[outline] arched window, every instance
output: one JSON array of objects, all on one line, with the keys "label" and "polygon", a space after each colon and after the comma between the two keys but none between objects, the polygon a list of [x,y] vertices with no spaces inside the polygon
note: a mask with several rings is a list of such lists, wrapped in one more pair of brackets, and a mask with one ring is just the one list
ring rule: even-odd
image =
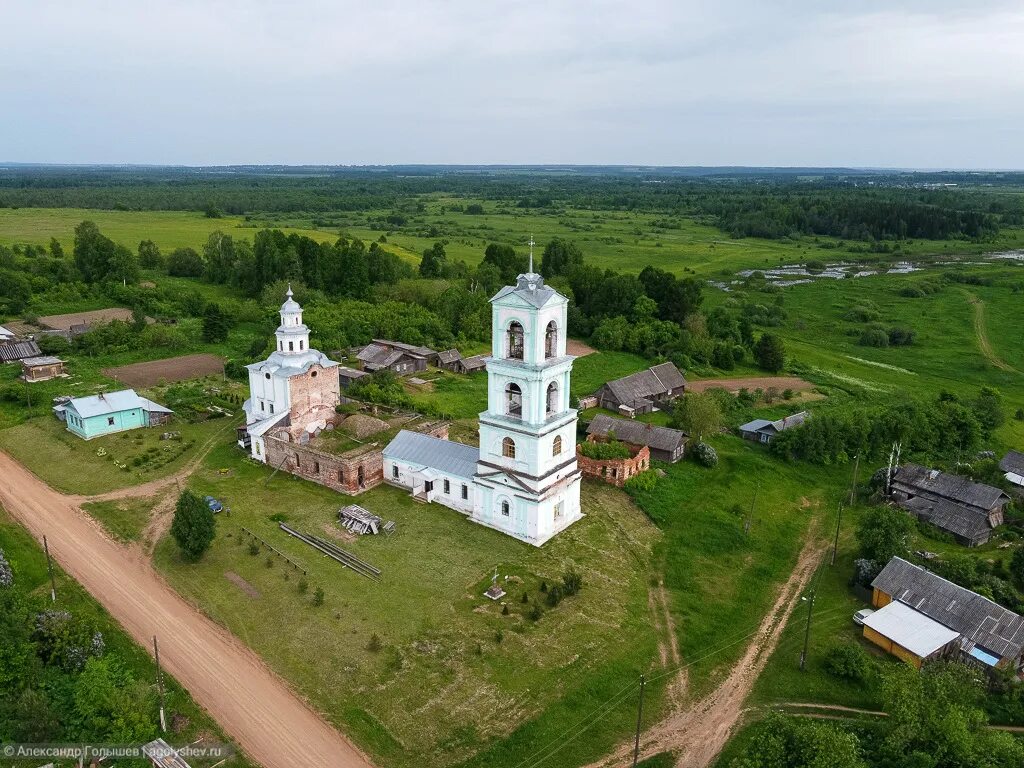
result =
[{"label": "arched window", "polygon": [[509,326],[507,333],[507,355],[509,359],[513,359],[524,360],[524,331],[522,326],[518,321],[513,321]]},{"label": "arched window", "polygon": [[506,414],[516,418],[522,418],[523,401],[521,388],[516,383],[510,383],[505,387],[506,401]]},{"label": "arched window", "polygon": [[550,415],[561,410],[559,406],[558,387],[556,382],[551,382],[548,386],[546,394],[546,415]]},{"label": "arched window", "polygon": [[561,454],[563,449],[563,444],[561,435],[557,435],[553,440],[552,451],[552,456],[557,456]]},{"label": "arched window", "polygon": [[501,514],[504,516],[510,516],[510,503],[506,500],[501,501]]},{"label": "arched window", "polygon": [[552,320],[547,324],[545,335],[545,358],[551,358],[557,356],[558,340],[556,323]]},{"label": "arched window", "polygon": [[516,456],[516,446],[514,441],[510,437],[505,437],[502,442],[502,455],[505,457],[514,459]]}]

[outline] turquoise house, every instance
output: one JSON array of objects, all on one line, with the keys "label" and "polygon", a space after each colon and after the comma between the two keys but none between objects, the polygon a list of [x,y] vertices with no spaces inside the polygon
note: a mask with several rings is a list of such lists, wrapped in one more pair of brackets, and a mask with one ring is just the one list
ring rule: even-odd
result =
[{"label": "turquoise house", "polygon": [[58,418],[64,421],[68,430],[86,440],[112,433],[166,423],[173,413],[170,409],[140,396],[133,390],[129,390],[107,393],[72,399],[53,408]]}]

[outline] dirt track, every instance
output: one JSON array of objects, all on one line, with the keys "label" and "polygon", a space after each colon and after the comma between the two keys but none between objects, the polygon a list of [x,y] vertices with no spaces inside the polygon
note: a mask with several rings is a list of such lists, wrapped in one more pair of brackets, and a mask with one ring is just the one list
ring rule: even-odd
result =
[{"label": "dirt track", "polygon": [[[741,658],[724,681],[706,697],[669,716],[646,731],[640,738],[640,759],[670,751],[677,754],[677,768],[705,768],[713,763],[741,717],[745,700],[776,646],[798,596],[807,584],[819,563],[823,547],[812,535],[801,552],[792,574],[780,590],[777,600],[757,630]],[[629,765],[632,759],[633,741],[623,744],[607,757],[587,768],[606,768]]]},{"label": "dirt track", "polygon": [[140,553],[112,541],[76,504],[76,500],[54,491],[6,454],[0,451],[0,503],[38,539],[47,534],[51,554],[72,577],[85,587],[144,648],[151,648],[153,635],[159,636],[162,663],[252,759],[266,768],[371,768],[372,763],[303,702],[249,648],[183,600],[158,575]]},{"label": "dirt track", "polygon": [[774,388],[780,392],[789,389],[800,392],[812,389],[815,385],[802,379],[794,377],[767,377],[724,378],[697,380],[688,380],[686,390],[694,392],[703,392],[711,388],[720,388],[735,393],[744,388],[749,390]]},{"label": "dirt track", "polygon": [[1019,371],[998,357],[991,345],[987,333],[985,318],[984,302],[976,295],[967,293],[968,299],[973,307],[973,324],[977,342],[980,350],[986,359],[994,366],[1007,372],[1020,373]]}]

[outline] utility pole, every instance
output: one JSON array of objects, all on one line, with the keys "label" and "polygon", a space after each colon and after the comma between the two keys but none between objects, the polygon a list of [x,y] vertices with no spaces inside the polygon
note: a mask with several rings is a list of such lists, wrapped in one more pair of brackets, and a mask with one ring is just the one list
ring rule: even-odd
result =
[{"label": "utility pole", "polygon": [[161,732],[167,733],[164,701],[164,688],[159,656],[157,637],[154,634],[153,641],[156,665],[159,700],[159,715]]},{"label": "utility pole", "polygon": [[645,677],[641,673],[640,681],[638,711],[633,762],[633,768],[637,767],[639,756],[639,750],[641,730],[641,726],[643,703],[645,683]]},{"label": "utility pole", "polygon": [[48,544],[46,536],[43,536],[44,550],[47,561],[48,574],[50,579],[51,587],[51,601],[55,603],[56,599],[55,581],[50,554],[48,548]]},{"label": "utility pole", "polygon": [[837,556],[837,552],[840,530],[843,507],[843,503],[840,501],[838,505],[838,512],[836,530],[833,550],[832,552],[830,565],[835,565],[835,561]]},{"label": "utility pole", "polygon": [[750,511],[744,523],[744,533],[749,534],[755,510],[756,502],[760,484],[759,481],[756,485],[752,500]]},{"label": "utility pole", "polygon": [[859,470],[859,453],[855,457],[855,463],[849,501],[849,505],[854,505],[856,498],[856,488]]}]

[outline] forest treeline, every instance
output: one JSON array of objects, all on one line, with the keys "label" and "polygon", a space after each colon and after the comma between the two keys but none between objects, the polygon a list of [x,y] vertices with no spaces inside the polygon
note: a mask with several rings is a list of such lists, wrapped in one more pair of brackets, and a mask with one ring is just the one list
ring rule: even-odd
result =
[{"label": "forest treeline", "polygon": [[[698,217],[736,237],[779,238],[802,235],[824,235],[862,241],[915,238],[984,240],[996,236],[1001,226],[1024,224],[1024,199],[1010,187],[980,190],[908,185],[905,176],[843,179],[833,178],[797,182],[787,175],[775,180],[761,180],[645,174],[572,175],[449,173],[410,175],[365,172],[296,176],[250,173],[215,174],[186,169],[73,170],[69,169],[8,169],[0,172],[0,208],[33,207],[201,211],[210,216],[270,213],[305,214],[329,223],[330,214],[375,212],[385,225],[397,230],[425,208],[421,196],[443,193],[453,197],[448,209],[471,213],[516,214],[528,209],[556,214],[569,209],[633,211],[664,214],[655,226],[669,229],[680,226],[679,217]],[[485,201],[463,205],[458,198]]]}]

